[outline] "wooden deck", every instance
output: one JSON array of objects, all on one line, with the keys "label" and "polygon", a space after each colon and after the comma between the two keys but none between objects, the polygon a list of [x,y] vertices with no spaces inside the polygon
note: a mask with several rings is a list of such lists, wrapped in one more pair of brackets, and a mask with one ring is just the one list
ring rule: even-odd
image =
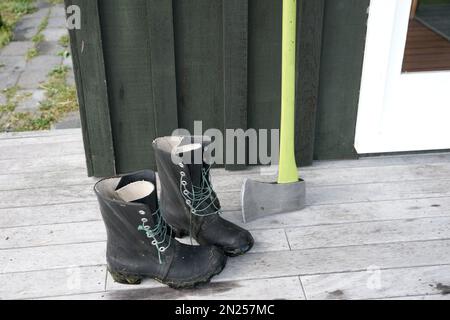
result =
[{"label": "wooden deck", "polygon": [[[31,299],[42,298],[65,299],[340,299],[449,299],[450,278],[450,153],[371,158],[354,161],[319,162],[301,171],[308,184],[308,208],[300,212],[270,217],[247,225],[256,239],[255,249],[247,255],[229,260],[226,269],[208,285],[196,290],[175,291],[149,279],[140,286],[118,285],[112,281],[105,268],[105,233],[92,189],[95,180],[86,177],[80,130],[0,135],[0,299]],[[214,181],[226,211],[225,216],[234,221],[240,221],[239,203],[241,182],[244,176],[258,177],[259,170],[254,169],[241,173],[214,170]]]},{"label": "wooden deck", "polygon": [[438,71],[450,70],[450,41],[426,26],[417,20],[415,19],[410,21],[406,43],[405,52],[403,63],[402,72]]}]

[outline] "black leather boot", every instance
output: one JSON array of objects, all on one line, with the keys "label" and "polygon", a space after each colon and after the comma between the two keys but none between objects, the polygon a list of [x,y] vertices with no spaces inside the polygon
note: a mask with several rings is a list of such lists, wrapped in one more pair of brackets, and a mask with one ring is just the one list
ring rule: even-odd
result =
[{"label": "black leather boot", "polygon": [[226,257],[221,249],[213,246],[191,246],[180,243],[175,239],[171,228],[164,220],[158,207],[155,172],[150,171],[141,171],[133,174],[121,177],[108,178],[100,181],[94,186],[107,232],[107,263],[110,273],[116,282],[130,284],[139,284],[144,277],[153,278],[173,288],[189,288],[201,283],[206,283],[215,275],[221,272],[226,262]]},{"label": "black leather boot", "polygon": [[[153,143],[161,186],[161,206],[164,219],[172,226],[179,236],[189,235],[202,245],[214,245],[222,248],[227,255],[234,256],[243,254],[251,249],[254,243],[253,237],[248,231],[222,218],[220,202],[212,187],[209,174],[210,166],[204,152],[210,142],[208,137],[164,137],[156,139]],[[187,164],[180,159],[190,159],[191,164]],[[178,155],[178,157],[171,156]]]}]

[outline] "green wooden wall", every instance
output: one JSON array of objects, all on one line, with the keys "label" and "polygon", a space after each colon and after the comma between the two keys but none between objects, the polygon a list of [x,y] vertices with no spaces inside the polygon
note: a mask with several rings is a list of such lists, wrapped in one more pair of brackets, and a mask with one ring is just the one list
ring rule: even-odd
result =
[{"label": "green wooden wall", "polygon": [[[79,4],[82,14],[82,29],[70,31],[89,175],[102,176],[156,166],[151,146],[154,137],[170,134],[175,128],[186,128],[192,131],[194,120],[202,120],[204,128],[234,129],[239,128],[278,128],[280,120],[281,20],[282,0],[66,0],[66,5]],[[296,144],[297,160],[302,165],[310,165],[315,158],[329,157],[330,153],[340,158],[340,142],[332,141],[341,137],[332,137],[347,120],[351,128],[356,112],[355,95],[359,89],[356,79],[361,67],[365,29],[367,1],[337,0],[298,0],[298,19]],[[353,80],[345,86],[345,73],[349,73]],[[343,140],[351,140],[349,129]],[[349,92],[332,96],[341,89]],[[229,165],[226,169],[240,169]],[[347,150],[343,150],[342,155],[347,156]],[[352,56],[345,60],[346,53]]]}]

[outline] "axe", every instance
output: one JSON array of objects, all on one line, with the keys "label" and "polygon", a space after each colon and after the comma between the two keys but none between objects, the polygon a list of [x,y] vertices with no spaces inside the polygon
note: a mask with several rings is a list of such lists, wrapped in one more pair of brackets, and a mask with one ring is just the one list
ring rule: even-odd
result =
[{"label": "axe", "polygon": [[244,222],[249,222],[258,218],[274,214],[283,213],[301,210],[305,207],[305,197],[306,193],[305,182],[299,179],[295,157],[295,91],[296,49],[296,20],[297,0],[283,0],[283,20],[282,43],[282,90],[279,164],[278,181],[271,183],[261,182],[249,179],[245,179],[242,190],[242,212]]}]

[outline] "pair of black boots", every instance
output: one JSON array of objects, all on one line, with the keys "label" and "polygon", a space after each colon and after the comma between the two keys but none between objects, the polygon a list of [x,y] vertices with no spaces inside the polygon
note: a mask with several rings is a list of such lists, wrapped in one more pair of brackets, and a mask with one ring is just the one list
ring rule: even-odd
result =
[{"label": "pair of black boots", "polygon": [[[98,198],[102,215],[107,229],[107,259],[108,269],[116,282],[130,284],[139,284],[144,277],[153,278],[174,288],[191,288],[198,284],[205,283],[223,270],[228,256],[235,256],[243,254],[252,248],[254,241],[249,232],[220,217],[220,203],[212,187],[209,173],[210,167],[205,150],[210,142],[206,137],[166,137],[157,139],[153,142],[161,188],[160,202],[158,203],[156,176],[153,171],[147,170],[123,176],[104,179],[97,183],[94,189]],[[177,241],[174,237],[182,237],[188,235],[196,240],[201,246],[186,245]]]}]

